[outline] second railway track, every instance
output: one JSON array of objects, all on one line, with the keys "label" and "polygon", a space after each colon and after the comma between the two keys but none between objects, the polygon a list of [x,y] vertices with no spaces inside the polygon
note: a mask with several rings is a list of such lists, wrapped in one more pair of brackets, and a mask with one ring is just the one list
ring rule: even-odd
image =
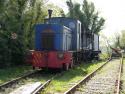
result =
[{"label": "second railway track", "polygon": [[112,60],[108,62],[103,65],[98,69],[92,73],[87,76],[77,84],[72,87],[67,91],[63,94],[119,94],[120,77],[121,73],[122,65],[122,60],[118,59],[113,59],[115,60]]},{"label": "second railway track", "polygon": [[52,79],[58,75],[63,74],[61,73],[55,73],[53,74],[40,71],[35,71],[33,72],[32,72],[20,77],[8,82],[3,84],[4,85],[0,85],[0,94],[39,94],[40,91],[46,87],[50,83]]}]

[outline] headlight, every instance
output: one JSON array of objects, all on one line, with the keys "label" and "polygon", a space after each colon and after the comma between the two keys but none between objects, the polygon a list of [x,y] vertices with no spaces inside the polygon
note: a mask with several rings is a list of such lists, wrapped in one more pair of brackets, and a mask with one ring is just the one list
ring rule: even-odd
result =
[{"label": "headlight", "polygon": [[57,56],[59,59],[63,59],[64,57],[64,53],[63,52],[59,52],[57,55]]}]

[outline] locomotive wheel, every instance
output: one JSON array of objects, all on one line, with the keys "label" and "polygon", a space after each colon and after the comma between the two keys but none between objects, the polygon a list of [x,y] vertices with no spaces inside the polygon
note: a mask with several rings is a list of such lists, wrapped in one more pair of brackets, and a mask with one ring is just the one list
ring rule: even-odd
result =
[{"label": "locomotive wheel", "polygon": [[73,68],[73,61],[69,66],[69,68]]},{"label": "locomotive wheel", "polygon": [[69,69],[69,65],[68,64],[64,64],[63,66],[63,70],[66,71]]},{"label": "locomotive wheel", "polygon": [[32,69],[35,70],[35,67],[33,65]]}]

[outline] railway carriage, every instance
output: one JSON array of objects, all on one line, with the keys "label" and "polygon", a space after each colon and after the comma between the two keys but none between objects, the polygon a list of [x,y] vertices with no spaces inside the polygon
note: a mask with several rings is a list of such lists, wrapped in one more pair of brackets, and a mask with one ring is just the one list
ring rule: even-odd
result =
[{"label": "railway carriage", "polygon": [[[98,52],[99,53],[97,50],[97,54],[94,54],[95,51],[93,49],[99,50],[99,46],[93,46],[93,44],[98,44],[99,42],[98,43],[99,38],[95,37],[96,35],[93,34],[93,38],[92,36],[88,36],[88,34],[86,33],[81,32],[81,23],[79,20],[70,18],[62,17],[55,17],[51,18],[51,14],[49,14],[49,18],[45,20],[44,24],[37,24],[35,27],[35,50],[30,52],[32,53],[31,58],[32,56],[31,62],[34,69],[35,67],[42,68],[57,68],[67,70],[72,67],[74,62],[79,62],[82,60],[90,59],[93,57],[98,56]],[[95,41],[91,41],[94,40],[95,38]]]}]

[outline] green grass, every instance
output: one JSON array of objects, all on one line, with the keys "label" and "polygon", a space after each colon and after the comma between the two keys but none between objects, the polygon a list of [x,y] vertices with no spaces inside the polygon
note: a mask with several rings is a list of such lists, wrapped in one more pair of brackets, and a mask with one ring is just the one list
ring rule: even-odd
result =
[{"label": "green grass", "polygon": [[48,88],[45,89],[44,92],[40,93],[43,94],[52,94],[59,93],[63,93],[76,83],[79,81],[88,74],[96,69],[104,63],[106,62],[101,62],[101,61],[99,62],[95,61],[97,62],[89,63],[84,63],[77,67],[68,71],[67,71],[61,76],[56,77],[50,84],[48,87]]},{"label": "green grass", "polygon": [[7,81],[14,79],[14,78],[18,77],[24,73],[25,73],[30,70],[32,70],[31,66],[26,66],[22,65],[24,66],[12,67],[4,69],[0,69],[0,84],[1,84]]}]

